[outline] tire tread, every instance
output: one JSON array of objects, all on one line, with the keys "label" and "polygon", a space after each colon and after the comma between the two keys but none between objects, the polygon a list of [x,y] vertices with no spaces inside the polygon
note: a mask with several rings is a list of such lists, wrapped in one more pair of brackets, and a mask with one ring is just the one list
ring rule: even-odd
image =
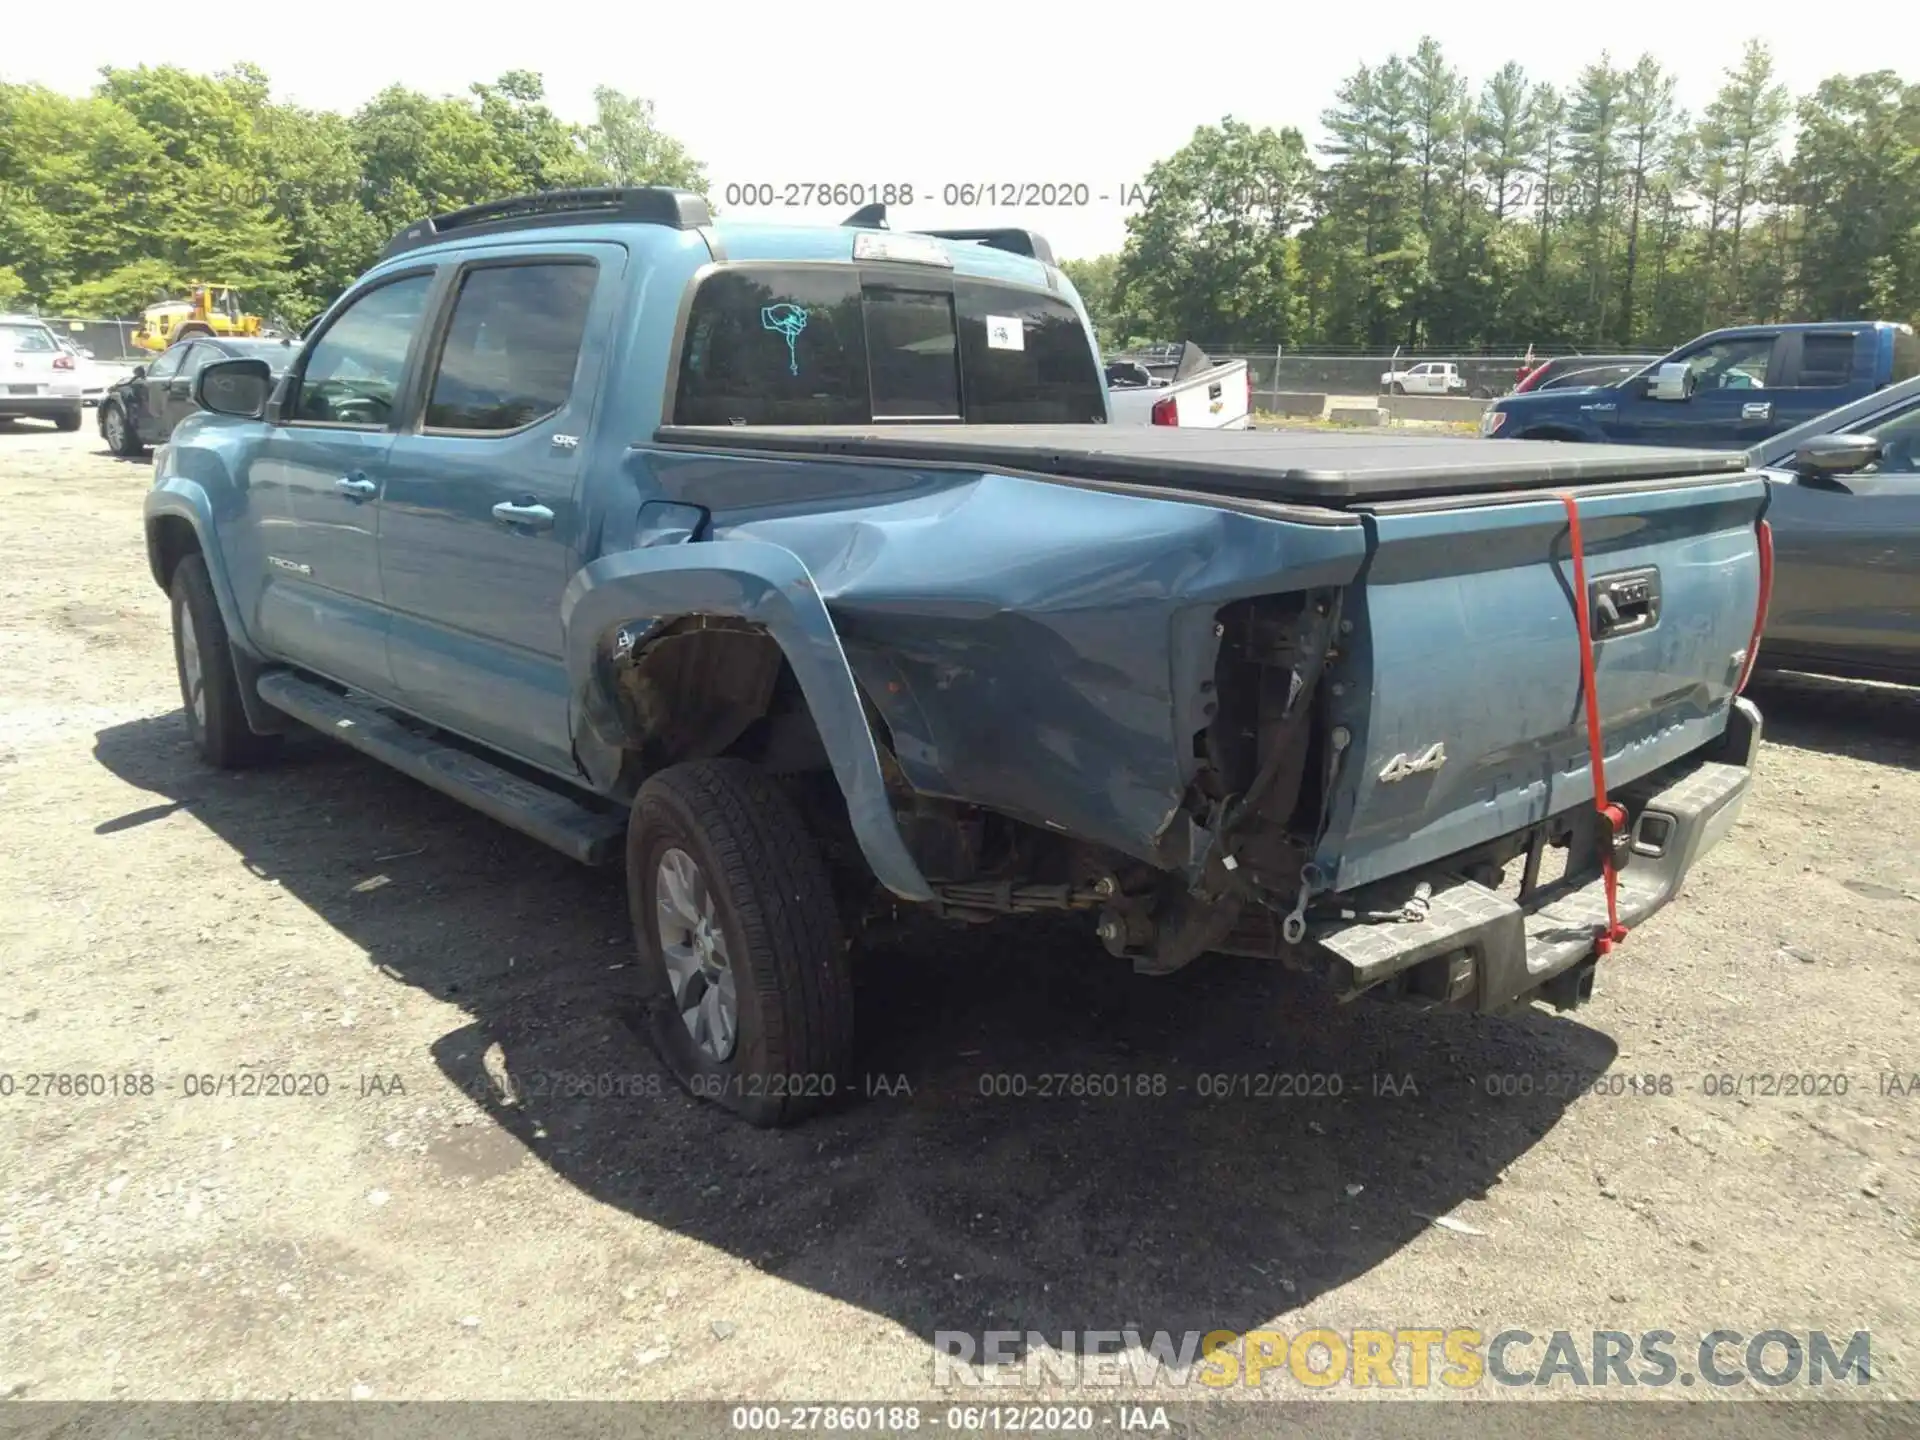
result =
[{"label": "tire tread", "polygon": [[[724,758],[674,765],[648,780],[636,801],[636,816],[649,804],[649,791],[671,793],[678,816],[696,826],[722,873],[711,878],[722,887],[748,950],[735,983],[755,985],[764,1034],[758,1038],[771,1073],[831,1076],[844,1082],[852,1052],[853,996],[834,892],[825,863],[795,804],[763,771],[743,760]],[[787,1125],[818,1108],[828,1096],[809,1094],[758,1097],[767,1103],[740,1112],[756,1124]]]}]

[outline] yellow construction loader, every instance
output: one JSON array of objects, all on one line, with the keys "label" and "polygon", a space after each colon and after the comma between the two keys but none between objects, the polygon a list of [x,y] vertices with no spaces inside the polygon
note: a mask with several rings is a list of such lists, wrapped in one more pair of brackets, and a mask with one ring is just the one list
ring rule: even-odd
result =
[{"label": "yellow construction loader", "polygon": [[261,332],[261,317],[242,312],[237,291],[230,285],[196,282],[189,287],[187,299],[166,301],[144,309],[140,326],[131,338],[134,346],[153,352],[163,351],[177,340],[197,335],[256,336]]}]

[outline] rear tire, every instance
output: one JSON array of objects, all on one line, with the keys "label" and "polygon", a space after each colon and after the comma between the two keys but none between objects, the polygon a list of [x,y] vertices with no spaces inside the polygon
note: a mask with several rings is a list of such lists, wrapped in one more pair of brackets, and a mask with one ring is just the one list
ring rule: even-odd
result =
[{"label": "rear tire", "polygon": [[673,766],[648,779],[635,798],[629,824],[626,857],[627,884],[652,1041],[678,1081],[696,1096],[715,1101],[758,1127],[789,1126],[850,1091],[853,1024],[851,973],[828,870],[795,805],[765,774],[745,761],[717,758]]},{"label": "rear tire", "polygon": [[170,585],[176,662],[189,737],[204,760],[217,767],[231,769],[256,764],[278,751],[280,736],[256,734],[248,723],[240,695],[238,674],[203,556],[194,553],[179,560]]},{"label": "rear tire", "polygon": [[77,404],[70,412],[61,412],[54,417],[56,428],[62,432],[77,432],[81,427],[85,407]]}]

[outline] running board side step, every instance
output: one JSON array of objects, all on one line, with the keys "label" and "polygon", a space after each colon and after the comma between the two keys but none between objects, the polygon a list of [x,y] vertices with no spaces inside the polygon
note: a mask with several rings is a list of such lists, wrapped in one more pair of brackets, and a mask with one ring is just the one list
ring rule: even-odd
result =
[{"label": "running board side step", "polygon": [[304,680],[286,670],[263,673],[257,681],[257,693],[273,707],[510,827],[589,865],[607,864],[619,855],[625,832],[625,817],[591,808],[558,791],[540,786],[470,753],[411,730],[379,707]]}]

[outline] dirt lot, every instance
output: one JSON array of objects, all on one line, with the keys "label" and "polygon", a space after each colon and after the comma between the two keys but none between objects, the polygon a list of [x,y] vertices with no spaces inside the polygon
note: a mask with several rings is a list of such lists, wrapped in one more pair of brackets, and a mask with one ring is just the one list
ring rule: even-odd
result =
[{"label": "dirt lot", "polygon": [[[1732,838],[1702,863],[1684,900],[1634,934],[1578,1017],[1438,1018],[1373,1004],[1335,1012],[1271,965],[1215,958],[1167,980],[1138,980],[1083,939],[1052,933],[961,937],[933,952],[875,956],[863,994],[864,1069],[886,1091],[790,1133],[756,1133],[675,1092],[626,1022],[630,959],[620,887],[347,752],[310,740],[275,768],[236,777],[203,769],[184,742],[163,598],[147,576],[138,517],[149,466],[108,458],[95,434],[0,426],[0,482],[9,529],[0,585],[0,1073],[0,1394],[44,1398],[931,1397],[935,1331],[1459,1326],[1536,1331],[1871,1330],[1874,1394],[1920,1397],[1920,1100],[1882,1093],[1882,1074],[1920,1072],[1920,697],[1813,683],[1760,692],[1770,723],[1757,794]],[[1165,1076],[1158,1098],[991,1098],[994,1076]],[[1846,1075],[1847,1093],[1805,1098],[1706,1094],[1718,1073]],[[1201,1076],[1337,1075],[1338,1096],[1211,1099]],[[1556,1076],[1604,1071],[1671,1077],[1671,1087],[1569,1096]],[[122,1095],[28,1094],[42,1074],[136,1078]],[[295,1095],[193,1094],[225,1077],[295,1076]],[[567,1074],[630,1092],[603,1098],[567,1094]]]}]

